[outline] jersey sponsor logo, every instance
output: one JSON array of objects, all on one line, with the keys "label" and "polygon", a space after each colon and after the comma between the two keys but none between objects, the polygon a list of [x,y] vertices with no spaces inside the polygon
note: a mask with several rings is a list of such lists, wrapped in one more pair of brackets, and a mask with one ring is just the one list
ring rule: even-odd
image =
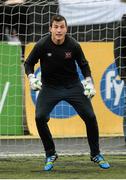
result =
[{"label": "jersey sponsor logo", "polygon": [[65,52],[65,59],[70,59],[72,56],[72,52]]},{"label": "jersey sponsor logo", "polygon": [[126,114],[125,110],[126,108],[124,108],[125,106],[126,97],[125,99],[126,89],[126,87],[124,85],[124,81],[120,80],[115,63],[113,64],[112,64],[107,68],[102,77],[100,85],[100,90],[102,99],[107,108],[115,114],[120,116],[124,116],[125,112]]},{"label": "jersey sponsor logo", "polygon": [[[77,113],[72,106],[65,101],[60,101],[54,108],[50,114],[51,119],[52,118],[56,118],[60,119],[58,118],[62,119],[66,118],[70,118],[75,115],[77,115]],[[31,90],[31,97],[34,104],[36,104],[36,102],[38,95],[39,91],[35,91]],[[41,76],[41,72],[39,67],[35,72],[35,75],[39,80]],[[80,70],[78,67],[78,71],[80,79],[83,80],[83,75],[82,75]]]}]

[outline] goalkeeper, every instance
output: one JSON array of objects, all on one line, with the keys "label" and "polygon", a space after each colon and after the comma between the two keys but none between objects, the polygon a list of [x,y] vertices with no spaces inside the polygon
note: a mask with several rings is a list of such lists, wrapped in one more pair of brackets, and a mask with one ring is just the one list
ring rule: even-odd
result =
[{"label": "goalkeeper", "polygon": [[[100,154],[99,145],[99,135],[97,121],[93,109],[91,102],[91,98],[96,94],[93,82],[89,65],[86,59],[78,42],[74,39],[66,34],[67,32],[67,24],[66,19],[60,15],[56,15],[52,17],[50,24],[50,34],[45,37],[39,41],[37,43],[31,52],[27,59],[25,63],[25,71],[28,77],[30,84],[31,90],[40,90],[37,100],[36,107],[36,123],[38,131],[44,147],[46,156],[46,160],[44,168],[45,171],[48,171],[52,169],[54,165],[54,161],[58,158],[58,156],[55,149],[55,145],[50,131],[47,122],[48,122],[50,113],[54,107],[59,101],[64,100],[71,104],[75,109],[85,123],[87,132],[88,141],[90,149],[91,160],[95,162],[102,168],[106,169],[110,167],[109,163],[105,161],[103,155]],[[34,74],[34,66],[40,59],[41,75],[41,82],[36,78]],[[81,83],[77,71],[76,62],[81,70],[85,80]]]}]

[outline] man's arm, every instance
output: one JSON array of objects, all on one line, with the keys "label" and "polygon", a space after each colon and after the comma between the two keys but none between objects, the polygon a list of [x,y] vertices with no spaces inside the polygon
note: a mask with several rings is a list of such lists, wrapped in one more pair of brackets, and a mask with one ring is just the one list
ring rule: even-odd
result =
[{"label": "man's arm", "polygon": [[87,60],[86,59],[82,50],[79,44],[77,44],[76,53],[76,60],[79,66],[84,77],[84,80],[82,82],[84,89],[84,93],[88,98],[92,98],[96,93],[96,91],[94,87],[94,83],[91,75],[91,71]]},{"label": "man's arm", "polygon": [[87,61],[83,52],[79,44],[77,42],[76,47],[76,59],[78,66],[79,66],[84,77],[84,78],[89,77],[91,77],[91,72],[88,61]]},{"label": "man's arm", "polygon": [[40,90],[42,85],[41,81],[36,78],[34,74],[34,67],[35,65],[38,61],[40,57],[39,47],[37,43],[37,46],[36,44],[30,54],[26,60],[24,64],[25,69],[25,73],[27,74],[30,84],[31,89],[35,91],[38,90]]},{"label": "man's arm", "polygon": [[34,73],[34,67],[37,62],[38,64],[38,61],[40,57],[39,52],[39,48],[38,44],[36,44],[27,58],[24,64],[25,70],[25,74],[26,72],[27,76],[32,73]]}]

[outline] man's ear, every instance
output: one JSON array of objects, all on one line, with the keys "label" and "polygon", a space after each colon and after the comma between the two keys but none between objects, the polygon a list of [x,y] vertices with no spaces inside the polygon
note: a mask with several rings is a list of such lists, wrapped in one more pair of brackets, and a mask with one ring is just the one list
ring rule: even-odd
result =
[{"label": "man's ear", "polygon": [[51,30],[53,29],[50,27],[49,26],[49,31],[52,32]]}]

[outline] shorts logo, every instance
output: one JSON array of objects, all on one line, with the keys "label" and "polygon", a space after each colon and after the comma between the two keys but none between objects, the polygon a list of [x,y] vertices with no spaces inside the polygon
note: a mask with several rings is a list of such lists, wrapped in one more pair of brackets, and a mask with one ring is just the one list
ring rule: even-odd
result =
[{"label": "shorts logo", "polygon": [[50,57],[52,56],[52,53],[47,53],[47,56]]},{"label": "shorts logo", "polygon": [[65,59],[70,59],[72,57],[72,53],[70,52],[65,52]]},{"label": "shorts logo", "polygon": [[[77,115],[77,113],[72,106],[65,101],[62,101],[58,103],[52,111],[50,115],[50,117],[55,118],[62,119],[66,118],[70,118],[75,115]],[[34,104],[36,104],[36,102],[38,95],[39,91],[35,91],[31,90],[31,97]],[[35,72],[35,76],[38,78],[40,78],[41,74],[40,69],[39,67]],[[83,79],[83,75],[82,75],[80,70],[78,67],[79,76],[82,81]]]},{"label": "shorts logo", "polygon": [[120,80],[120,77],[119,79],[118,74],[115,63],[109,66],[104,73],[101,80],[100,87],[101,96],[103,101],[109,110],[113,112],[115,114],[120,116],[124,116],[125,112],[126,114],[125,110],[126,108],[124,108],[126,99],[125,97],[126,91],[126,87],[124,85],[124,81]]}]

